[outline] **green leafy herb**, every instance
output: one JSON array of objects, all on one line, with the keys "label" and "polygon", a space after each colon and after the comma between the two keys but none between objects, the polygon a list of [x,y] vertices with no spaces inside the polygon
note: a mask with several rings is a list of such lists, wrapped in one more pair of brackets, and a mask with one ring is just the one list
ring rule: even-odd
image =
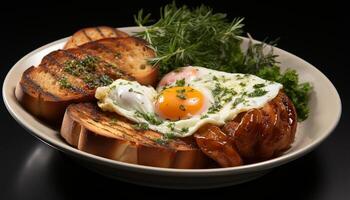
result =
[{"label": "green leafy herb", "polygon": [[163,138],[158,138],[154,140],[155,142],[161,145],[164,145],[168,143],[168,141]]},{"label": "green leafy herb", "polygon": [[149,125],[146,123],[140,123],[133,125],[133,128],[140,131],[148,130],[149,129]]},{"label": "green leafy herb", "polygon": [[260,88],[256,89],[252,92],[247,95],[250,97],[259,97],[264,95],[268,92],[267,91]]},{"label": "green leafy herb", "polygon": [[69,89],[73,89],[73,85],[72,87],[71,83],[68,82],[67,77],[63,77],[65,76],[61,77],[58,81],[61,87]]},{"label": "green leafy herb", "polygon": [[90,73],[95,71],[96,65],[99,60],[98,58],[93,56],[87,55],[86,57],[80,60],[70,60],[65,62],[64,67],[64,71],[69,73],[75,76],[78,76],[84,73]]},{"label": "green leafy herb", "polygon": [[[308,103],[309,95],[312,89],[310,83],[299,83],[297,72],[288,69],[285,73],[280,72],[279,64],[276,60],[277,55],[274,54],[272,48],[268,49],[269,48],[265,42],[259,43],[254,42],[251,37],[246,51],[242,51],[240,47],[242,41],[238,36],[242,35],[243,31],[243,18],[236,18],[230,21],[226,18],[226,14],[220,13],[214,13],[211,8],[203,5],[192,10],[186,6],[178,7],[174,2],[161,9],[160,15],[160,19],[153,24],[149,24],[150,20],[150,14],[144,15],[142,9],[135,18],[135,22],[141,27],[145,28],[145,31],[139,32],[137,35],[149,42],[151,48],[155,50],[157,54],[156,58],[150,60],[154,65],[158,65],[162,76],[163,75],[181,66],[191,65],[196,66],[203,66],[211,69],[223,71],[231,73],[238,73],[253,74],[265,79],[283,84],[285,93],[291,98],[296,108],[299,120],[303,120],[307,118],[309,112]],[[257,94],[264,93],[258,89]],[[240,75],[237,79],[244,78]],[[212,110],[217,110],[215,105]],[[273,46],[276,42],[270,42]]]},{"label": "green leafy herb", "polygon": [[165,134],[160,138],[155,139],[154,141],[159,144],[162,145],[164,145],[168,143],[169,141],[170,140],[175,138],[175,135],[172,133],[167,133]]},{"label": "green leafy herb", "polygon": [[298,75],[296,71],[291,69],[287,69],[283,74],[278,66],[274,66],[272,67],[265,67],[259,70],[257,75],[265,79],[281,83],[284,87],[284,91],[287,95],[292,101],[296,109],[298,116],[298,120],[300,121],[304,120],[308,117],[309,111],[308,103],[309,99],[309,95],[312,89],[311,83],[299,83]]},{"label": "green leafy herb", "polygon": [[190,130],[189,129],[188,127],[185,127],[181,128],[181,130],[182,133],[186,133]]},{"label": "green leafy herb", "polygon": [[184,78],[182,79],[176,80],[176,81],[175,85],[180,87],[185,86],[185,79]]},{"label": "green leafy herb", "polygon": [[[201,6],[193,10],[189,9],[187,6],[177,7],[174,2],[161,9],[160,18],[155,24],[147,27],[145,31],[138,33],[138,35],[150,43],[157,53],[157,57],[150,61],[154,64],[159,64],[161,74],[164,74],[175,69],[180,66],[185,66],[189,64],[200,66],[207,66],[214,69],[221,70],[231,68],[229,62],[236,60],[238,55],[242,56],[240,48],[241,39],[236,37],[242,33],[242,18],[238,18],[230,22],[226,19],[226,14],[220,13],[213,13],[212,9],[206,6]],[[135,18],[136,23],[141,27],[145,27],[150,21],[150,14],[144,16],[142,9]]]},{"label": "green leafy herb", "polygon": [[83,81],[87,84],[89,88],[94,88],[99,86],[103,86],[111,84],[114,81],[107,75],[103,75],[99,76],[99,75],[95,73],[98,62],[100,61],[99,58],[93,56],[87,55],[86,57],[80,60],[70,60],[65,62],[63,70],[68,73],[74,76],[81,77]]},{"label": "green leafy herb", "polygon": [[214,103],[210,108],[209,106],[208,113],[208,114],[212,114],[218,112],[222,107],[222,105],[218,103]]},{"label": "green leafy herb", "polygon": [[112,80],[108,75],[103,75],[99,77],[98,82],[99,80],[99,85],[104,86],[111,84],[113,82],[113,78]]},{"label": "green leafy herb", "polygon": [[137,111],[136,110],[135,115],[136,117],[140,117],[144,119],[150,123],[154,125],[159,125],[163,123],[164,122],[160,120],[154,115],[156,114],[150,113],[144,113]]},{"label": "green leafy herb", "polygon": [[186,95],[185,94],[186,90],[184,89],[178,89],[180,90],[176,90],[177,94],[176,97],[181,98],[179,99],[185,100],[186,99]]},{"label": "green leafy herb", "polygon": [[175,129],[175,123],[171,122],[166,126],[172,131],[176,130]]},{"label": "green leafy herb", "polygon": [[204,119],[209,117],[206,113],[204,116],[203,114],[200,118],[200,119]]},{"label": "green leafy herb", "polygon": [[254,87],[253,88],[257,89],[260,88],[265,87],[265,84],[256,84],[252,86]]},{"label": "green leafy herb", "polygon": [[245,101],[243,97],[239,97],[237,98],[236,98],[231,107],[232,109],[236,108],[238,104],[243,103]]}]

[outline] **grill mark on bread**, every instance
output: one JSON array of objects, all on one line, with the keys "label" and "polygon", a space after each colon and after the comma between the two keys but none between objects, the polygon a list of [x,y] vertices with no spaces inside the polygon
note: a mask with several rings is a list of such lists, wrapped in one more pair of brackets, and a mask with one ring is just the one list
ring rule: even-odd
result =
[{"label": "grill mark on bread", "polygon": [[[128,67],[133,65],[137,66],[145,59],[152,56],[151,50],[143,54],[142,46],[137,47],[133,38],[124,37],[119,39],[113,38],[103,39],[102,45],[110,43],[110,47],[116,46],[115,50],[121,53],[122,57],[113,62],[114,54],[108,53],[105,48],[98,56],[109,58],[100,63],[99,58],[96,67],[98,73],[85,74],[89,77],[84,78],[85,72],[82,78],[78,77],[81,74],[80,69],[70,68],[74,65],[68,65],[67,61],[72,60],[72,56],[77,57],[83,61],[85,55],[94,55],[92,47],[90,53],[80,47],[70,49],[66,52],[63,50],[52,51],[48,56],[44,57],[38,67],[30,73],[30,78],[39,87],[47,92],[42,91],[28,85],[32,84],[23,78],[23,82],[19,83],[23,86],[27,86],[28,90],[22,89],[23,93],[33,97],[30,104],[25,102],[27,97],[23,96],[18,96],[20,102],[24,107],[29,108],[31,113],[42,118],[46,121],[59,121],[64,112],[66,106],[73,102],[84,102],[94,100],[94,95],[95,83],[102,84],[106,84],[104,79],[99,80],[102,75],[106,75],[113,79],[122,77],[125,79],[136,80],[143,84],[154,85],[156,80],[157,73],[149,70],[144,73],[139,70],[137,75],[132,74],[135,70]],[[45,106],[54,106],[59,111],[54,113],[51,109],[39,110],[41,105]],[[100,28],[104,35],[111,37],[113,29],[105,32],[105,29]],[[76,35],[81,38],[83,43],[87,41],[82,31]],[[85,31],[92,38],[97,38],[101,36],[97,33],[90,35],[89,30]],[[130,55],[136,56],[134,61],[122,55]],[[121,36],[128,36],[121,31]],[[106,65],[110,63],[115,63],[115,65]],[[51,103],[55,98],[57,102]],[[116,42],[120,43],[118,44],[111,45]],[[95,77],[99,78],[95,82]],[[93,81],[92,85],[89,81]],[[35,105],[39,105],[37,109]],[[50,102],[49,105],[45,102]],[[98,45],[101,44],[99,40]],[[125,61],[125,67],[123,64]]]},{"label": "grill mark on bread", "polygon": [[[81,112],[83,114],[87,116],[85,116],[88,120],[92,115],[93,119],[92,120],[96,122],[101,123],[102,125],[110,127],[111,129],[115,129],[127,135],[132,138],[135,134],[135,132],[138,136],[137,140],[142,141],[147,141],[154,145],[168,147],[169,149],[169,146],[165,144],[161,145],[157,143],[152,139],[148,137],[145,136],[144,132],[141,132],[134,129],[130,127],[130,122],[125,120],[126,119],[121,119],[120,120],[121,116],[106,112],[102,114],[100,108],[95,105],[87,104],[78,104],[77,106]],[[112,119],[110,118],[114,118],[118,120],[112,125],[107,121]],[[159,133],[156,133],[160,136],[159,138],[163,136]],[[111,134],[115,135],[114,133]]]},{"label": "grill mark on bread", "polygon": [[[23,81],[27,84],[21,84],[23,90],[27,92],[25,93],[32,94],[30,91],[30,88],[34,89],[38,94],[38,98],[41,99],[42,93],[43,95],[51,97],[54,101],[58,101],[62,99],[53,94],[46,91],[33,80],[28,73],[31,73],[29,72],[33,69],[29,69],[31,70],[27,72],[27,71],[24,72],[24,76],[22,76],[22,78],[21,83],[23,79]],[[34,67],[33,68],[34,70]]]},{"label": "grill mark on bread", "polygon": [[106,37],[100,29],[99,27],[95,27],[96,31],[100,34],[102,38],[105,38]]},{"label": "grill mark on bread", "polygon": [[49,54],[46,56],[45,57],[47,60],[48,58],[49,64],[58,65],[58,66],[63,68],[63,67],[62,63],[58,62],[56,58],[50,53],[51,54]]},{"label": "grill mark on bread", "polygon": [[[99,129],[102,129],[117,137],[129,140],[133,140],[133,142],[140,142],[144,143],[146,141],[151,144],[159,146],[159,144],[154,142],[153,140],[145,136],[139,132],[133,129],[130,129],[124,126],[120,125],[116,125],[112,126],[107,122],[105,121],[110,120],[103,116],[99,116],[97,121],[95,117],[91,117],[97,115],[101,115],[101,114],[98,109],[100,108],[91,109],[93,108],[89,108],[86,111],[86,107],[82,107],[78,105],[78,106],[81,109],[73,111],[75,113],[73,114],[78,113],[78,115],[85,114],[84,118],[85,118],[87,123],[91,124],[92,126],[96,126],[95,123],[99,123],[105,127],[103,127],[99,126]],[[115,133],[111,130],[117,131],[121,133],[120,135]],[[139,137],[135,137],[135,134],[139,135],[137,136]]]},{"label": "grill mark on bread", "polygon": [[110,53],[115,54],[116,52],[102,43],[101,43],[97,41],[93,44],[97,44],[95,45],[100,48],[102,50],[104,50]]},{"label": "grill mark on bread", "polygon": [[[57,59],[52,54],[48,54],[46,57],[46,58],[48,61],[49,62],[44,64],[46,65],[42,65],[40,66],[44,66],[47,72],[51,74],[55,79],[57,81],[63,77],[69,75],[69,76],[73,76],[68,73],[64,71],[64,64],[61,63],[57,61]],[[72,88],[66,88],[64,89],[72,91],[77,94],[81,94],[85,96],[89,96],[91,94],[84,89],[80,87],[75,87],[77,86],[72,85]],[[63,52],[63,54],[69,58],[76,58],[75,56],[68,51],[66,50],[60,50],[58,51]],[[52,70],[55,69],[51,67],[55,65],[59,66],[60,69],[56,69],[61,71],[61,73],[57,73],[57,72]],[[83,81],[84,80],[80,77],[78,77],[74,76],[74,77],[79,79],[79,80]]]},{"label": "grill mark on bread", "polygon": [[85,29],[82,30],[82,31],[85,37],[90,41],[92,41],[92,39],[89,35],[88,37],[88,34],[87,34]]},{"label": "grill mark on bread", "polygon": [[[108,70],[113,72],[113,75],[111,73],[110,75],[114,77],[111,78],[115,79],[122,78],[129,80],[135,80],[133,76],[129,73],[115,66],[115,63],[111,62],[110,62],[103,56],[97,50],[90,48],[92,44],[90,43],[87,45],[83,45],[79,47],[80,50],[86,54],[92,56],[99,58],[100,65],[101,64],[108,65],[112,65],[114,69]],[[96,42],[91,42],[98,47],[104,48],[104,50],[108,51],[113,54],[116,52],[107,47],[101,44]],[[108,67],[104,67],[102,68],[108,69]]]},{"label": "grill mark on bread", "polygon": [[72,53],[71,54],[70,50],[63,50],[63,52],[62,50],[63,54],[73,60],[78,60],[79,58]]}]

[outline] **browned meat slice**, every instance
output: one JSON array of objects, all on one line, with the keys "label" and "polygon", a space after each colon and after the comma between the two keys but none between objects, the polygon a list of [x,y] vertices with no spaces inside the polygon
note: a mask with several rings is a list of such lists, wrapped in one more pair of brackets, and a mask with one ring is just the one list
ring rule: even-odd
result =
[{"label": "browned meat slice", "polygon": [[221,129],[216,126],[211,126],[198,132],[195,136],[198,145],[202,151],[217,162],[223,167],[227,167],[240,165],[243,163],[250,163],[270,159],[279,155],[289,149],[294,140],[297,126],[297,116],[294,106],[289,98],[281,91],[276,97],[260,109],[253,109],[247,112],[241,114],[231,121],[226,123]]}]

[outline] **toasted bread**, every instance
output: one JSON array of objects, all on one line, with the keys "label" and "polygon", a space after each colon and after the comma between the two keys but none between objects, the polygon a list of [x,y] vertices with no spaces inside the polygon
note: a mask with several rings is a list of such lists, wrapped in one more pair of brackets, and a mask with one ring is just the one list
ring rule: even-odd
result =
[{"label": "toasted bread", "polygon": [[99,26],[97,27],[84,28],[74,33],[67,42],[64,47],[64,49],[75,48],[83,44],[105,38],[107,38],[128,37],[129,36],[127,33],[123,32],[111,27],[103,26]]},{"label": "toasted bread", "polygon": [[[28,111],[50,123],[56,124],[61,122],[66,106],[74,102],[82,102],[94,100],[94,94],[96,87],[107,84],[116,79],[121,78],[130,80],[134,80],[134,76],[147,83],[154,83],[157,79],[157,69],[147,64],[147,59],[154,57],[154,51],[148,48],[142,40],[132,37],[125,38],[109,38],[93,42],[82,47],[63,50],[54,51],[44,57],[38,67],[31,67],[24,72],[20,82],[16,89],[16,96],[19,101]],[[108,48],[98,49],[106,43],[115,48],[113,49]],[[113,53],[118,55],[114,60],[111,56]]]},{"label": "toasted bread", "polygon": [[104,112],[99,109],[96,104],[88,103],[70,104],[65,113],[61,129],[61,136],[71,145],[83,151],[100,156],[115,160],[131,163],[158,167],[177,168],[205,168],[210,161],[197,147],[194,142],[177,139],[170,140],[166,142],[155,142],[162,137],[162,134],[151,131],[139,131],[134,129],[132,124],[129,120],[114,113]]}]

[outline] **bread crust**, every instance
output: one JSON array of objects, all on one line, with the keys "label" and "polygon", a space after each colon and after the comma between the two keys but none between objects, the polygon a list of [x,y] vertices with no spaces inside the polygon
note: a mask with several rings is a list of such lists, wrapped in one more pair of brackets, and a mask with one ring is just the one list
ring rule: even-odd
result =
[{"label": "bread crust", "polygon": [[[96,155],[115,160],[130,163],[157,167],[174,168],[208,168],[209,158],[203,154],[201,150],[191,143],[178,139],[170,141],[166,144],[159,144],[154,141],[163,135],[152,131],[138,131],[132,128],[132,123],[126,119],[113,113],[102,112],[97,106],[89,103],[71,104],[66,110],[60,132],[62,137],[71,145],[83,151]],[[118,124],[111,125],[105,121],[112,118],[118,118]],[[124,131],[126,133],[120,133]]]},{"label": "bread crust", "polygon": [[113,38],[126,37],[130,36],[126,33],[114,28],[106,26],[100,26],[96,27],[90,27],[82,29],[81,29],[73,34],[69,39],[66,44],[65,43],[64,49],[75,48],[79,46],[89,42],[94,41],[105,38]]},{"label": "bread crust", "polygon": [[[50,124],[56,125],[61,123],[64,115],[65,109],[69,104],[74,103],[92,101],[96,101],[94,97],[95,88],[91,88],[84,82],[82,77],[76,77],[64,71],[64,63],[74,60],[78,60],[87,56],[93,56],[99,59],[96,73],[101,74],[98,76],[107,75],[114,79],[122,78],[130,80],[137,80],[143,84],[152,85],[156,83],[158,76],[158,68],[148,65],[145,69],[138,71],[137,69],[141,66],[146,65],[147,59],[155,56],[154,51],[147,47],[145,42],[140,39],[133,37],[125,37],[123,38],[109,38],[91,42],[80,47],[71,49],[54,51],[44,57],[41,63],[38,67],[31,67],[24,72],[20,81],[15,90],[15,94],[18,100],[24,108],[34,115]],[[65,77],[72,82],[72,88],[62,88],[59,84],[60,77]],[[108,43],[114,49],[106,49],[103,51],[96,51],[97,46]],[[116,51],[121,55],[120,59],[107,59],[107,55],[114,55]],[[129,55],[138,55],[131,59]]]}]

